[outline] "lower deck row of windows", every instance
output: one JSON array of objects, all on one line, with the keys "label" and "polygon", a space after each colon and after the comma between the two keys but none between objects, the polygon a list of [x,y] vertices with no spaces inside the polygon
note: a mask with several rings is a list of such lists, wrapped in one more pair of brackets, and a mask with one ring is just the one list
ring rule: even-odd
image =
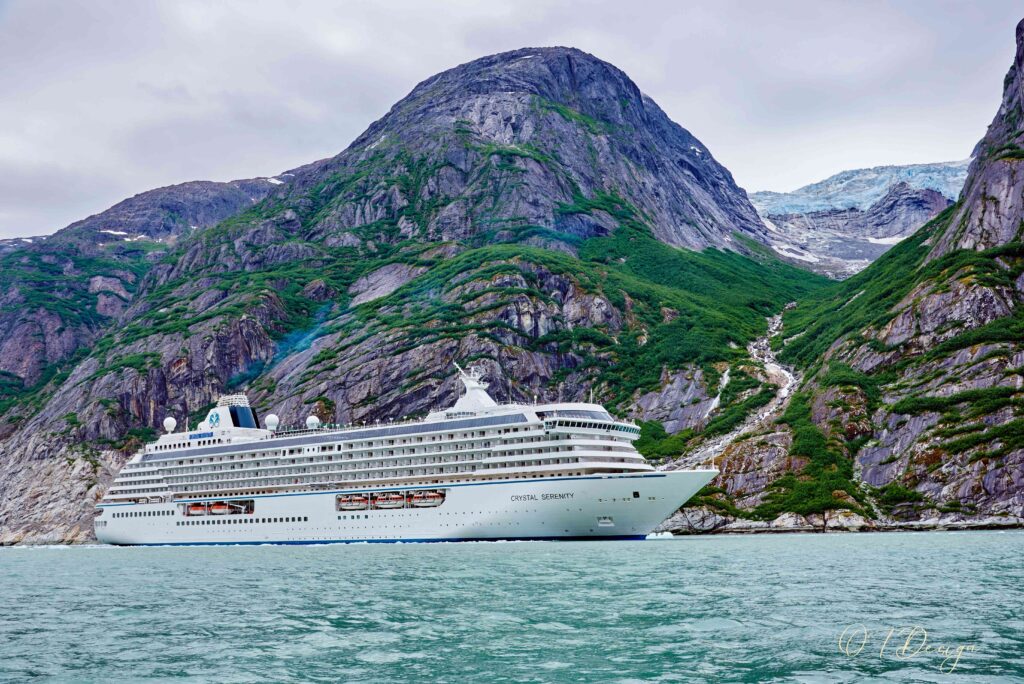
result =
[{"label": "lower deck row of windows", "polygon": [[308,522],[308,516],[297,516],[295,517],[285,517],[242,519],[223,518],[213,519],[191,520],[180,521],[176,522],[176,526],[203,525],[229,524],[248,523],[252,524]]}]

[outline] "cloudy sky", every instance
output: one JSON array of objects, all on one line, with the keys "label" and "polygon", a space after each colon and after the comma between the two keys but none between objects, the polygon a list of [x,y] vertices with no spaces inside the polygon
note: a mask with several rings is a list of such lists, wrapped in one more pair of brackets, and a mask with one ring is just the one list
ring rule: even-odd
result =
[{"label": "cloudy sky", "polygon": [[748,190],[788,190],[852,167],[965,159],[998,108],[1004,76],[1013,58],[1013,28],[1023,13],[1020,1],[950,2],[721,2],[595,2],[375,0],[371,2],[139,2],[0,1],[0,237],[49,233],[136,193],[158,186],[197,179],[225,180],[273,174],[338,152],[420,81],[442,70],[490,53],[527,46],[569,45],[581,48],[620,67],[675,120],[695,134]]}]

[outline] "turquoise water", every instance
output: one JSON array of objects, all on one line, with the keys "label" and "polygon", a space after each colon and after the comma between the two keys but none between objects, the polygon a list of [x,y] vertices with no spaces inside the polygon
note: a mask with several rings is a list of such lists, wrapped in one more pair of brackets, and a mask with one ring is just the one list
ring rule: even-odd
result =
[{"label": "turquoise water", "polygon": [[[511,543],[169,548],[52,547],[0,549],[0,681],[145,681],[166,678],[198,682],[398,681],[489,682],[609,681],[754,682],[781,681],[820,682],[915,681],[1024,682],[1024,532],[931,533],[707,537],[639,542]],[[919,646],[965,646],[953,673],[940,672],[944,655]],[[900,659],[908,635],[898,629],[919,626]],[[839,636],[850,625],[844,644],[851,657],[840,651]],[[890,628],[896,630],[883,651],[882,643]]]}]

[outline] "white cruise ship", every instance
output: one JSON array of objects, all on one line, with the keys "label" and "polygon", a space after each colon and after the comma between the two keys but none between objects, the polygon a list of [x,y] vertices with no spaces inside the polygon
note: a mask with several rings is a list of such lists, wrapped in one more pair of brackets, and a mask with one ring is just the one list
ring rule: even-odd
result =
[{"label": "white cruise ship", "polygon": [[224,396],[193,432],[176,432],[174,418],[165,420],[166,433],[128,460],[97,507],[94,531],[101,542],[120,545],[301,544],[360,542],[575,539],[642,539],[718,473],[714,470],[656,472],[632,446],[640,428],[613,418],[599,405],[589,403],[495,404],[477,372],[458,370],[466,391],[449,410],[435,412],[420,421],[340,428],[321,425],[312,415],[301,430],[278,430],[277,416],[267,415],[264,428],[244,395]]}]

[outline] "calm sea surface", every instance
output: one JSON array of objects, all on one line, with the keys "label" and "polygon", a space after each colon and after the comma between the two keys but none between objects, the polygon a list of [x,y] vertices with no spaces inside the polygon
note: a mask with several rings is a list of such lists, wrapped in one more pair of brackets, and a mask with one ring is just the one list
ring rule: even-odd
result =
[{"label": "calm sea surface", "polygon": [[639,542],[515,543],[161,548],[57,547],[0,549],[0,681],[146,681],[167,678],[196,682],[399,681],[488,682],[610,681],[778,682],[1024,682],[1024,532],[930,533],[708,537]]}]

